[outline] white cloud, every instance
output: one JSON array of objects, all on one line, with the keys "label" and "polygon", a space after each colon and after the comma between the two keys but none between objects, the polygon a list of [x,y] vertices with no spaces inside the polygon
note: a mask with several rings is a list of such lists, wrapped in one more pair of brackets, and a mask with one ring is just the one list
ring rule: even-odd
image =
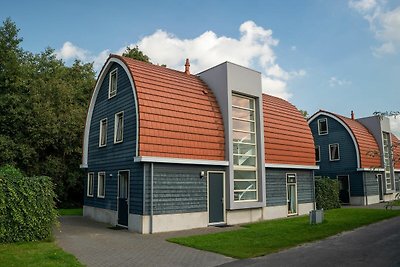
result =
[{"label": "white cloud", "polygon": [[[191,73],[197,73],[204,70],[226,61],[230,61],[234,63],[255,69],[262,73],[262,77],[263,91],[267,93],[287,99],[291,97],[287,87],[288,83],[291,79],[306,75],[306,71],[301,69],[292,71],[287,71],[278,65],[274,49],[280,42],[276,39],[272,37],[273,33],[271,29],[266,29],[257,25],[252,21],[246,21],[239,26],[240,38],[233,38],[225,36],[219,36],[212,31],[207,31],[197,37],[190,39],[182,39],[169,32],[160,29],[149,35],[145,36],[135,43],[128,45],[132,47],[138,46],[145,54],[149,56],[152,62],[158,64],[165,64],[170,68],[183,71],[185,59],[189,57],[191,66]],[[94,68],[98,72],[111,51],[105,50],[97,55],[94,55],[87,51],[76,46],[67,41],[60,50],[56,51],[57,57],[67,60],[77,58],[83,61],[94,61]],[[121,54],[125,51],[126,45],[113,53]]]},{"label": "white cloud", "polygon": [[359,0],[361,1],[349,0],[349,6],[360,13],[369,23],[371,31],[373,32],[375,37],[381,44],[377,47],[373,47],[372,50],[374,55],[379,57],[384,55],[397,53],[400,48],[400,6],[391,10],[387,10],[386,1],[382,0]]},{"label": "white cloud", "polygon": [[328,83],[330,87],[335,87],[348,85],[352,84],[350,83],[352,82],[344,79],[338,79],[337,77],[331,76],[328,82]]},{"label": "white cloud", "polygon": [[392,132],[399,138],[400,138],[400,118],[398,115],[395,119],[395,117],[390,117],[390,123]]}]

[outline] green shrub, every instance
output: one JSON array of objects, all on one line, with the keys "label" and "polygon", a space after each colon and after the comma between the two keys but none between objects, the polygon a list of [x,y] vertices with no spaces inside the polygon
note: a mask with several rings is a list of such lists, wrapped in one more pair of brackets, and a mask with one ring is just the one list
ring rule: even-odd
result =
[{"label": "green shrub", "polygon": [[56,222],[57,214],[55,208],[55,195],[52,180],[48,177],[26,177],[17,169],[11,166],[5,166],[0,168],[0,243],[5,243],[27,241],[42,240],[52,238],[52,228]]},{"label": "green shrub", "polygon": [[322,209],[326,210],[330,209],[339,208],[341,207],[339,197],[339,184],[337,180],[336,179],[332,179],[328,177],[322,177],[324,178],[319,178],[315,180],[315,187],[316,201],[317,209]]}]

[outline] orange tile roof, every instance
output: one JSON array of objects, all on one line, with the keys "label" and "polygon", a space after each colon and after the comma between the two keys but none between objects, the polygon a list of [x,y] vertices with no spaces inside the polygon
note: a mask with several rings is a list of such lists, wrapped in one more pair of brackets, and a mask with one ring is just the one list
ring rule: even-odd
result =
[{"label": "orange tile roof", "polygon": [[111,55],[125,63],[131,73],[137,93],[139,118],[139,156],[148,156],[193,159],[218,160],[225,160],[224,135],[223,120],[215,96],[205,83],[196,76],[159,66],[116,55]]},{"label": "orange tile roof", "polygon": [[263,95],[264,125],[265,151],[265,159],[266,163],[303,165],[316,165],[315,160],[315,148],[312,134],[307,122],[301,113],[295,106],[284,100],[279,98],[264,94]]},{"label": "orange tile roof", "polygon": [[372,168],[381,167],[381,160],[379,156],[371,156],[372,152],[376,151],[378,152],[380,151],[377,143],[373,135],[369,132],[367,128],[359,122],[350,118],[327,111],[321,110],[323,112],[330,114],[336,117],[346,124],[353,134],[356,140],[359,150],[360,164],[360,168]]},{"label": "orange tile roof", "polygon": [[400,140],[393,134],[391,134],[391,138],[392,142],[393,150],[394,166],[395,169],[400,169]]}]

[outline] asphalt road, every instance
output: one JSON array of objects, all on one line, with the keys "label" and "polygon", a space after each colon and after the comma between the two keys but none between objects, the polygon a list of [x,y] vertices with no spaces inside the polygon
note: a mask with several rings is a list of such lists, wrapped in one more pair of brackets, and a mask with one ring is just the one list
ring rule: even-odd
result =
[{"label": "asphalt road", "polygon": [[360,228],[353,231],[343,233],[324,240],[311,243],[300,246],[277,253],[257,258],[235,261],[221,265],[225,267],[248,266],[308,266],[328,267],[333,266],[374,266],[378,267],[387,266],[400,266],[400,216],[392,219],[384,221]]}]

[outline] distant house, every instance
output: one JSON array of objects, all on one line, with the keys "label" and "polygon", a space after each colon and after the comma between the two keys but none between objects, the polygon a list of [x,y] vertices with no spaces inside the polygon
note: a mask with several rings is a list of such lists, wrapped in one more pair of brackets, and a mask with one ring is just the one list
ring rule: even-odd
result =
[{"label": "distant house", "polygon": [[[340,185],[340,198],[341,202],[355,205],[367,205],[393,199],[395,193],[398,188],[400,172],[400,166],[393,164],[391,144],[395,144],[399,141],[391,132],[389,121],[386,117],[377,116],[355,119],[353,112],[351,118],[346,117],[326,111],[321,110],[316,113],[308,120],[312,133],[314,137],[316,161],[319,167],[315,174],[317,176],[326,176],[339,181]],[[397,149],[394,153],[398,153]]]},{"label": "distant house", "polygon": [[86,170],[84,206],[84,215],[99,221],[126,226],[131,230],[142,233],[151,233],[186,229],[219,224],[235,224],[308,213],[314,206],[314,171],[317,167],[314,158],[314,144],[311,132],[306,121],[295,107],[286,101],[262,93],[260,73],[232,63],[226,62],[195,75],[191,75],[188,61],[184,72],[174,70],[111,54],[100,73],[90,104],[85,128],[82,167]]}]

